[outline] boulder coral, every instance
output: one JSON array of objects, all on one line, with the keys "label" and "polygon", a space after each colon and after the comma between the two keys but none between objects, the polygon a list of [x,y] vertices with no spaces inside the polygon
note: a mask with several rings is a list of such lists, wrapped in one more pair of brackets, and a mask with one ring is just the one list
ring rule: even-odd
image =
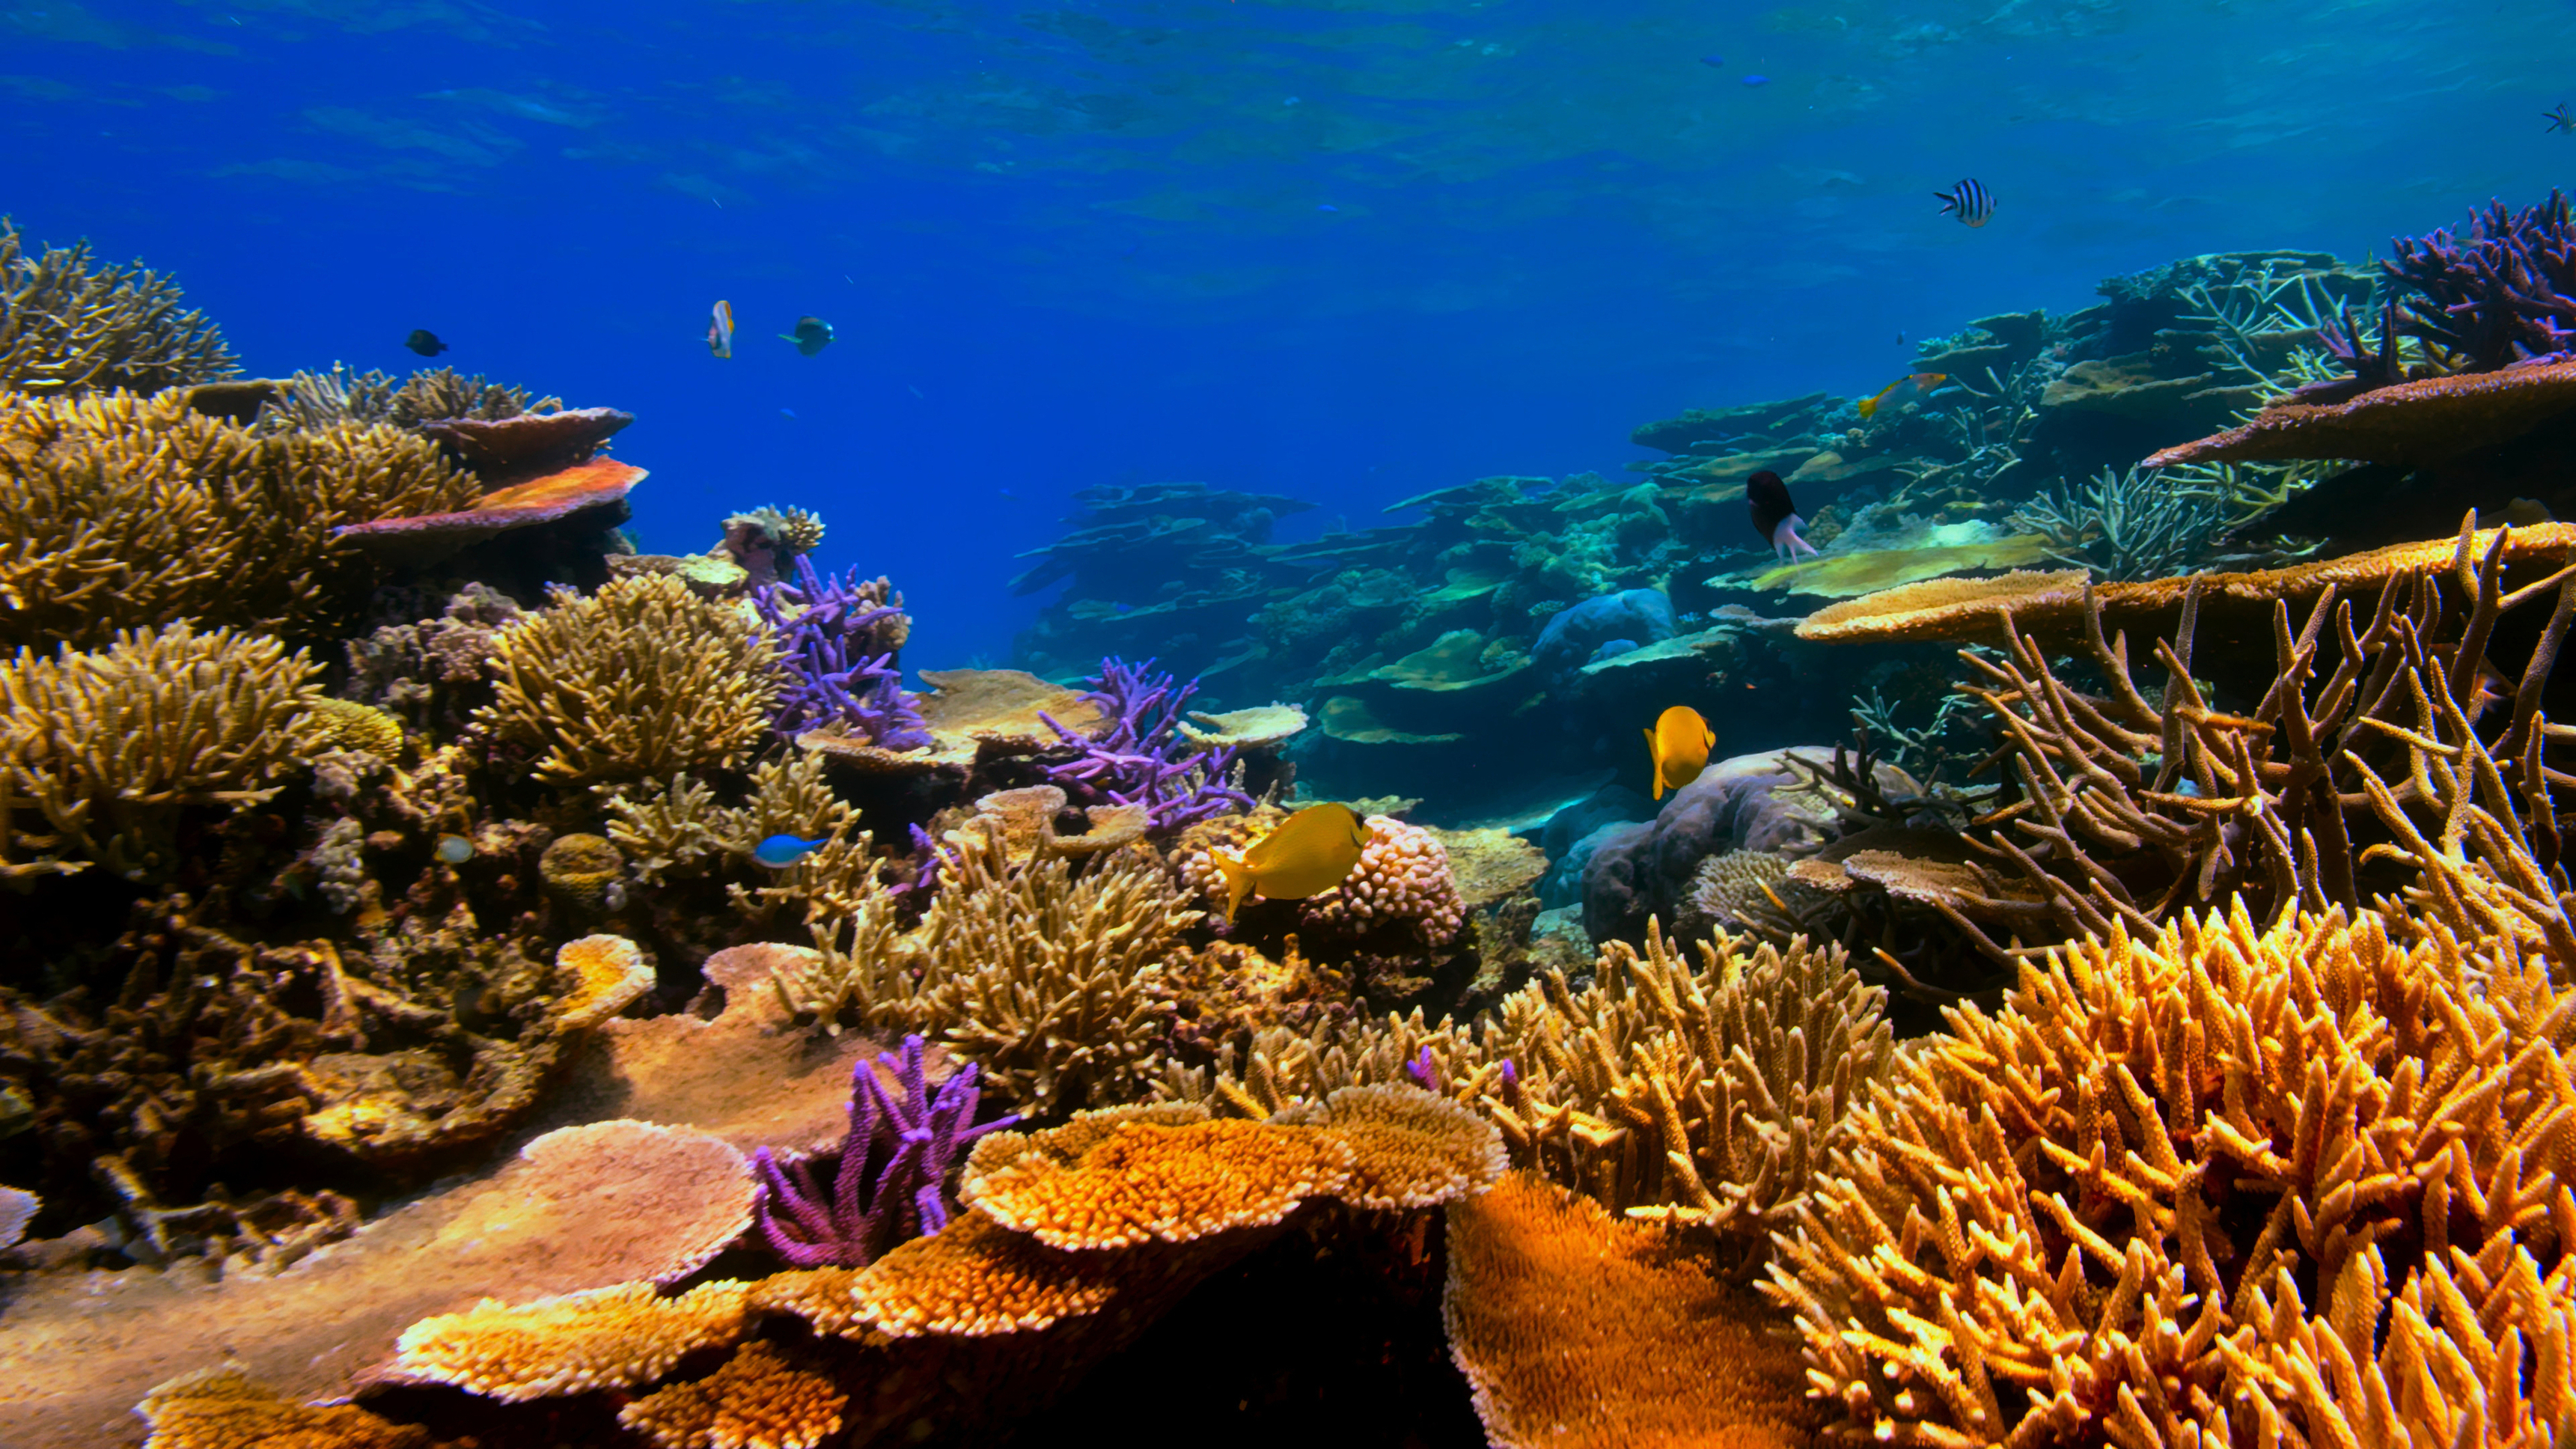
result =
[{"label": "boulder coral", "polygon": [[694,768],[737,768],[764,740],[780,685],[776,643],[766,627],[736,609],[701,599],[677,578],[650,576],[614,580],[589,597],[560,590],[549,607],[517,618],[497,632],[489,668],[496,681],[495,698],[476,715],[500,740],[533,750],[539,777],[568,784],[664,777]]}]

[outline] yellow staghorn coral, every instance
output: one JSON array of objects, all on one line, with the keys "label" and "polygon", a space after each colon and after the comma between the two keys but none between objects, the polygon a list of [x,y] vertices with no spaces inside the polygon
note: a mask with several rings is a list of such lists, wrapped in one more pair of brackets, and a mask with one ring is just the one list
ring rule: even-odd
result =
[{"label": "yellow staghorn coral", "polygon": [[118,629],[190,620],[312,637],[349,633],[377,576],[375,565],[332,533],[341,525],[467,507],[480,490],[425,440],[395,428],[349,426],[269,437],[191,410],[179,392],[146,398],[123,392],[47,399],[0,392],[0,642],[97,642]]},{"label": "yellow staghorn coral", "polygon": [[681,581],[665,575],[614,579],[590,597],[559,596],[551,607],[524,615],[499,631],[490,668],[497,682],[495,699],[476,714],[499,737],[541,750],[537,774],[564,783],[660,778],[691,768],[735,768],[763,740],[779,686],[777,644],[761,623],[739,609],[701,599]]},{"label": "yellow staghorn coral", "polygon": [[1349,1180],[1353,1156],[1347,1143],[1320,1132],[1233,1120],[1174,1125],[1128,1120],[1069,1162],[1018,1133],[993,1133],[977,1143],[960,1190],[960,1199],[1001,1225],[1053,1248],[1093,1251],[1126,1247],[1152,1240],[1182,1243],[1230,1229],[1278,1223],[1308,1197],[1339,1192]]},{"label": "yellow staghorn coral", "polygon": [[[2509,1424],[2530,1411],[2563,1419],[2566,1360],[2525,1357],[2519,1345],[2565,1341],[2565,1253],[2576,1228],[2576,1201],[2557,1174],[2576,1149],[2576,1093],[2562,1055],[2576,1034],[2576,1000],[2537,955],[2475,958],[2436,921],[2400,943],[2377,914],[2300,914],[2261,930],[2241,904],[2137,940],[2118,928],[2029,967],[2000,1010],[1952,1009],[1949,1033],[1900,1055],[1892,1079],[1874,1086],[1764,1287],[1799,1318],[1812,1391],[1842,1408],[1847,1440],[1950,1445],[2111,1439],[2125,1444],[2223,1442],[2245,1431],[2291,1443],[2458,1442],[2471,1403]],[[2316,1285],[2324,1315],[2311,1320],[2299,1284]],[[2516,1345],[2511,1353],[2469,1359],[2476,1343]]]},{"label": "yellow staghorn coral", "polygon": [[292,1401],[254,1382],[237,1367],[222,1367],[185,1375],[155,1387],[134,1409],[151,1430],[144,1449],[434,1449],[438,1442],[422,1427],[398,1424],[353,1405],[309,1406]]},{"label": "yellow staghorn coral", "polygon": [[894,901],[871,878],[856,886],[849,914],[819,920],[812,929],[820,955],[780,973],[778,988],[789,1008],[830,1022],[841,1016],[885,1032],[920,1032],[983,1068],[987,1090],[1041,1116],[1140,1097],[1157,1070],[1170,1003],[1163,982],[1186,929],[1198,919],[1159,867],[1114,858],[1076,877],[1062,856],[1012,866],[998,825],[986,818],[949,833],[940,852],[941,890],[917,927],[901,930]]},{"label": "yellow staghorn coral", "polygon": [[617,1422],[644,1435],[657,1449],[814,1449],[840,1430],[849,1396],[827,1375],[796,1366],[776,1345],[756,1340],[741,1346],[725,1364],[702,1380],[662,1388],[623,1407]]},{"label": "yellow staghorn coral", "polygon": [[1641,1445],[1722,1445],[1729,1449],[1799,1449],[1810,1442],[1815,1411],[1803,1402],[1797,1359],[1766,1332],[1767,1312],[1743,1290],[1715,1282],[1661,1231],[1611,1218],[1597,1204],[1528,1173],[1514,1172],[1490,1193],[1448,1207],[1448,1270],[1443,1312],[1453,1357],[1470,1384],[1477,1414],[1496,1449],[1629,1449]]},{"label": "yellow staghorn coral", "polygon": [[[220,629],[202,633],[184,625],[123,632],[100,651],[63,650],[49,658],[24,647],[0,663],[0,874],[9,874],[12,844],[56,862],[94,862],[138,880],[174,867],[172,829],[182,807],[254,804],[275,794],[278,779],[324,745],[316,715],[318,667],[273,639]],[[11,822],[10,801],[31,804],[45,829]]]},{"label": "yellow staghorn coral", "polygon": [[489,1297],[466,1311],[424,1319],[403,1331],[386,1377],[393,1382],[447,1384],[480,1396],[511,1402],[646,1384],[664,1376],[691,1350],[736,1342],[750,1326],[749,1288],[741,1282],[721,1279],[667,1298],[648,1283],[625,1283],[511,1306]]},{"label": "yellow staghorn coral", "polygon": [[234,358],[213,323],[196,310],[182,310],[180,289],[166,276],[140,268],[97,264],[87,242],[31,251],[12,221],[0,216],[0,386],[50,394],[125,387],[150,392],[228,377],[234,373]]}]

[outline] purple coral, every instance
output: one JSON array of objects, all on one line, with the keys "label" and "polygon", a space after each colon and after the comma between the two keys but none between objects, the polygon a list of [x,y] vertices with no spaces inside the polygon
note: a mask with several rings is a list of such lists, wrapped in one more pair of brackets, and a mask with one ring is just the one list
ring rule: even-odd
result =
[{"label": "purple coral", "polygon": [[2335,402],[2402,380],[2392,337],[2399,330],[2438,352],[2454,370],[2480,372],[2562,357],[2576,340],[2576,220],[2568,197],[2554,189],[2548,199],[2515,213],[2498,200],[2473,216],[2465,236],[2441,228],[2424,237],[2393,239],[2394,257],[2380,264],[2398,294],[2382,313],[2380,349],[2372,353],[2352,320],[2341,318],[2318,333],[2321,344],[2353,370],[2354,376],[2301,388],[2296,402]]},{"label": "purple coral", "polygon": [[[848,1125],[828,1197],[818,1182],[814,1167],[823,1155],[781,1157],[765,1146],[754,1150],[754,1164],[762,1187],[756,1214],[759,1228],[779,1256],[797,1269],[865,1266],[907,1239],[939,1233],[949,1219],[944,1195],[947,1178],[966,1146],[984,1134],[1017,1123],[1016,1115],[970,1127],[980,1097],[977,1066],[964,1064],[932,1094],[925,1081],[923,1037],[906,1035],[900,1059],[890,1052],[855,1066]],[[903,1086],[899,1098],[878,1077],[879,1065],[894,1072]]]},{"label": "purple coral", "polygon": [[841,578],[825,580],[805,556],[795,558],[796,583],[772,583],[755,590],[751,598],[761,617],[781,639],[791,679],[781,693],[772,727],[787,739],[811,730],[829,728],[895,751],[924,747],[933,743],[913,698],[901,688],[892,641],[901,622],[900,598],[884,601],[883,589],[861,583],[855,570]]},{"label": "purple coral", "polygon": [[1084,736],[1043,713],[1039,716],[1064,744],[1080,750],[1078,758],[1046,767],[1047,779],[1075,798],[1146,807],[1151,831],[1172,831],[1218,815],[1251,808],[1253,801],[1229,781],[1237,754],[1231,746],[1206,751],[1179,731],[1186,705],[1200,687],[1197,679],[1176,687],[1173,675],[1151,673],[1153,659],[1131,666],[1113,656],[1105,659],[1084,700],[1102,710],[1106,722],[1096,735]]}]

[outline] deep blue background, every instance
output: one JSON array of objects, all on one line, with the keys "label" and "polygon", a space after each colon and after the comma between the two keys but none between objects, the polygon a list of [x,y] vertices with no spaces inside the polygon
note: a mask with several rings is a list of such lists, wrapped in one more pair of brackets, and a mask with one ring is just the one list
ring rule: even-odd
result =
[{"label": "deep blue background", "polygon": [[[2546,134],[2539,112],[2576,94],[2576,25],[2562,3],[2048,0],[1764,6],[1541,0],[1438,3],[489,4],[439,0],[80,4],[0,5],[0,202],[29,232],[173,269],[258,374],[332,363],[405,369],[404,334],[428,326],[455,345],[442,362],[639,414],[619,453],[654,472],[634,500],[647,549],[701,549],[725,511],[772,501],[819,508],[833,527],[822,561],[894,573],[916,609],[916,667],[1000,657],[1031,604],[1003,596],[1015,553],[1048,541],[1080,486],[1177,478],[1302,495],[1360,526],[1388,501],[1483,474],[1618,470],[1632,425],[1682,409],[1822,389],[1875,391],[1911,356],[1896,344],[1998,310],[2085,305],[2098,278],[2196,252],[2277,245],[2359,252],[2460,218],[2489,194],[2525,203],[2568,174],[2576,137]],[[1938,217],[1929,193],[1973,173],[2001,198],[1995,223],[1975,232]],[[840,341],[813,360],[770,338],[808,311],[837,323]],[[715,362],[699,341],[717,296],[743,320],[738,357]]]}]

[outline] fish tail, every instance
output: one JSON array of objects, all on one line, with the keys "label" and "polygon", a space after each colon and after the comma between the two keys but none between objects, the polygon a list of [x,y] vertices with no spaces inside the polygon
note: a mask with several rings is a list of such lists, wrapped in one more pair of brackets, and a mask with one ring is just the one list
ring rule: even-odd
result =
[{"label": "fish tail", "polygon": [[1211,852],[1210,857],[1227,886],[1226,923],[1231,925],[1242,902],[1251,891],[1253,880],[1252,872],[1242,861],[1230,858],[1221,852]]},{"label": "fish tail", "polygon": [[1857,412],[1861,419],[1866,420],[1872,417],[1878,406],[1877,399],[1861,399],[1856,405]]}]

